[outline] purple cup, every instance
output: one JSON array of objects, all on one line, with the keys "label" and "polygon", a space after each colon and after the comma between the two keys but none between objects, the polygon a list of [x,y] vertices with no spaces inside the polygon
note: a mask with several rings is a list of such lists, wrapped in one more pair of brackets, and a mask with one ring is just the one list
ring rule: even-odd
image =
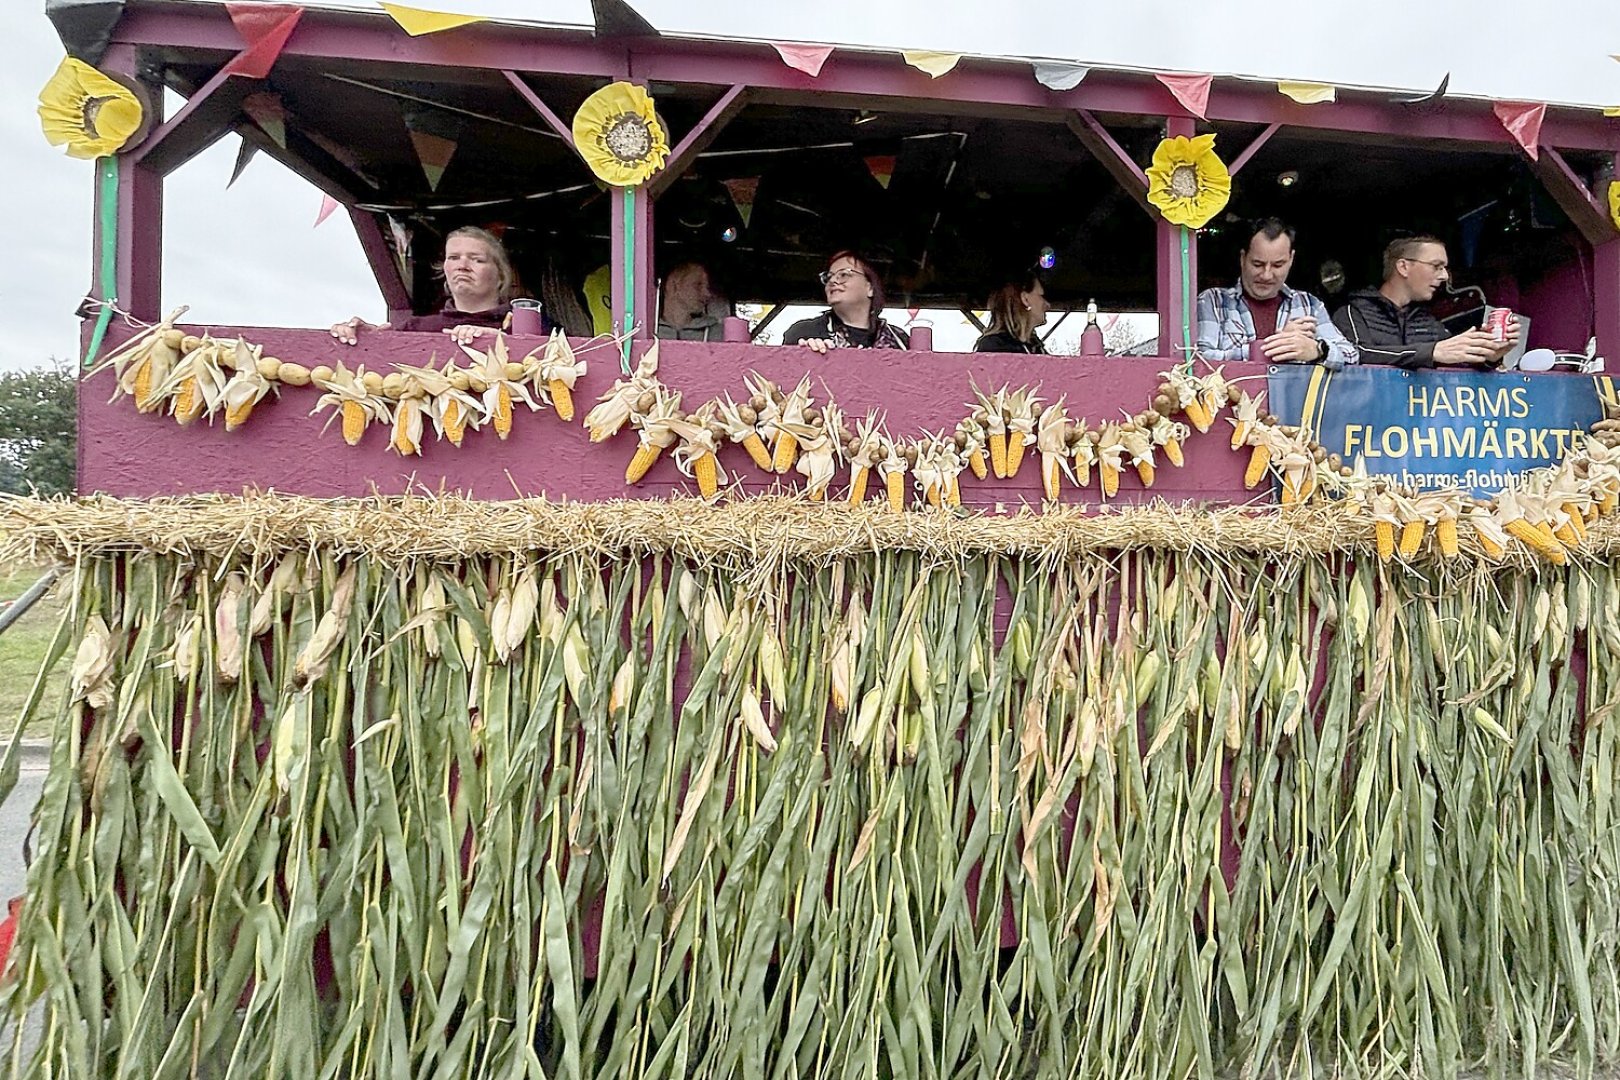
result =
[{"label": "purple cup", "polygon": [[749,324],[746,319],[738,316],[729,316],[724,318],[722,327],[723,333],[723,341],[735,343],[748,343],[751,339]]},{"label": "purple cup", "polygon": [[931,352],[933,343],[932,338],[932,326],[919,323],[914,323],[909,330],[909,347],[911,351]]},{"label": "purple cup", "polygon": [[539,301],[524,299],[512,301],[511,334],[533,336],[541,334],[542,330],[541,305]]}]

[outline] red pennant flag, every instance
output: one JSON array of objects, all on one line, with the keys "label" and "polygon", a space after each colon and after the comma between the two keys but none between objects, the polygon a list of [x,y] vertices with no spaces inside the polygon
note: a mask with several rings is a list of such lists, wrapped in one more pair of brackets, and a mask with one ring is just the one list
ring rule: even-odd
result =
[{"label": "red pennant flag", "polygon": [[725,180],[724,184],[746,228],[750,225],[752,209],[756,196],[759,183],[759,177]]},{"label": "red pennant flag", "polygon": [[316,219],[312,227],[319,227],[340,206],[339,202],[328,195],[323,194],[321,206]]},{"label": "red pennant flag", "polygon": [[304,9],[300,6],[288,4],[252,3],[227,3],[226,8],[234,26],[247,43],[247,47],[226,65],[225,71],[230,74],[259,79],[266,78],[300,19]]},{"label": "red pennant flag", "polygon": [[833,50],[833,46],[822,46],[772,43],[785,64],[812,77],[818,77],[823,65]]},{"label": "red pennant flag", "polygon": [[1493,103],[1493,111],[1508,132],[1533,160],[1539,159],[1538,142],[1546,108],[1545,104],[1499,102]]},{"label": "red pennant flag", "polygon": [[892,155],[876,155],[866,157],[864,161],[870,173],[883,189],[888,189],[895,168],[896,158]]},{"label": "red pennant flag", "polygon": [[1161,74],[1156,77],[1166,87],[1188,112],[1200,119],[1206,119],[1207,104],[1212,80],[1211,75],[1175,75]]},{"label": "red pennant flag", "polygon": [[242,109],[281,149],[286,149],[286,110],[279,95],[269,92],[259,92],[248,96],[242,103]]},{"label": "red pennant flag", "polygon": [[19,922],[24,898],[20,896],[10,900],[4,920],[0,925],[0,973],[3,973],[7,965]]}]

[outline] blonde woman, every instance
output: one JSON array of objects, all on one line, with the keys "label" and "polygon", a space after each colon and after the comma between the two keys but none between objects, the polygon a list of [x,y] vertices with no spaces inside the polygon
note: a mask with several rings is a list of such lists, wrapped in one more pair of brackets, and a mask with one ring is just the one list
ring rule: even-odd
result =
[{"label": "blonde woman", "polygon": [[975,343],[974,352],[1006,352],[1044,355],[1046,351],[1037,331],[1046,322],[1049,309],[1042,282],[1032,270],[1022,276],[1006,283],[991,296],[988,305],[990,320],[987,330]]}]

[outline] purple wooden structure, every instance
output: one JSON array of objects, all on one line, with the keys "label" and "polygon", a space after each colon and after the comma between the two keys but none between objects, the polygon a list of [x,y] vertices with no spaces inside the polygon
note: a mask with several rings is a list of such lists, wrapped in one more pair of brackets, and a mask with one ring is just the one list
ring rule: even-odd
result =
[{"label": "purple wooden structure", "polygon": [[[1183,298],[1224,275],[1199,276],[1199,238],[1162,221],[1147,206],[1142,150],[1125,136],[1145,123],[1165,135],[1219,128],[1230,169],[1246,177],[1279,145],[1310,146],[1330,161],[1354,147],[1403,145],[1415,155],[1458,152],[1523,162],[1558,209],[1564,254],[1508,277],[1501,293],[1532,319],[1532,341],[1574,351],[1595,336],[1598,354],[1620,362],[1620,237],[1597,193],[1620,160],[1620,126],[1588,111],[1549,108],[1534,162],[1515,145],[1486,102],[1444,100],[1418,105],[1347,91],[1334,103],[1303,106],[1251,81],[1217,80],[1204,121],[1195,120],[1151,75],[1096,71],[1072,90],[1052,92],[1031,78],[1027,63],[966,60],[945,79],[933,80],[892,54],[837,51],[815,78],[785,66],[768,45],[633,37],[486,24],[410,38],[386,17],[309,9],[292,34],[271,77],[349,70],[500,97],[570,148],[569,103],[610,79],[649,84],[661,102],[686,93],[692,123],[672,133],[673,151],[664,172],[634,191],[609,190],[588,212],[608,215],[615,324],[648,335],[655,298],[656,205],[738,117],[755,108],[852,109],[1031,122],[1086,150],[1151,221],[1161,359],[1101,362],[1004,360],[941,355],[817,359],[799,350],[697,345],[667,348],[664,375],[694,403],[739,383],[749,368],[790,379],[805,371],[819,372],[847,410],[884,407],[897,431],[955,422],[972,374],[983,384],[1042,382],[1050,395],[1067,393],[1072,411],[1096,421],[1140,408],[1157,372],[1172,363],[1192,315]],[[396,489],[410,477],[430,489],[443,484],[496,498],[521,490],[592,499],[620,493],[610,481],[623,464],[619,445],[586,449],[578,430],[556,434],[554,417],[522,418],[510,443],[480,434],[458,456],[431,446],[422,461],[401,463],[375,445],[354,453],[319,436],[295,390],[253,422],[254,451],[243,460],[239,444],[217,432],[179,431],[124,407],[106,408],[101,387],[83,394],[81,487],[133,495],[258,485],[331,494]],[[225,64],[244,47],[223,5],[176,5],[133,0],[114,26],[102,67],[187,92],[187,102],[118,162],[115,300],[118,306],[147,321],[161,315],[163,177],[222,135],[235,129],[348,207],[392,315],[424,306],[411,287],[411,255],[397,249],[369,177],[384,166],[328,138],[282,146],[245,118],[242,103],[268,83],[226,73]],[[314,364],[347,355],[323,333],[252,331],[272,354]],[[1185,479],[1166,479],[1166,496],[1234,495],[1232,465],[1207,474],[1195,448]],[[399,335],[352,353],[375,368],[396,359],[421,362],[436,344]],[[602,352],[579,398],[585,406],[605,384],[612,361]],[[666,463],[645,485],[650,494],[667,490],[673,477]],[[1191,281],[1181,278],[1185,242]]]}]

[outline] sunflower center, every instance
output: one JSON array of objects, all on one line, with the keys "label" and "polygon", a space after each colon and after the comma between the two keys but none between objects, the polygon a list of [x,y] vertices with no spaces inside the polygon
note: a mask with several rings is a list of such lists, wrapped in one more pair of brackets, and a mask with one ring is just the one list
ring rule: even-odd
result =
[{"label": "sunflower center", "polygon": [[86,135],[92,138],[100,136],[97,121],[100,112],[105,105],[112,102],[114,98],[107,96],[90,96],[85,98],[81,108],[81,125]]},{"label": "sunflower center", "polygon": [[1178,198],[1192,198],[1197,195],[1199,189],[1197,171],[1194,165],[1188,164],[1176,165],[1171,174],[1169,186],[1172,193]]},{"label": "sunflower center", "polygon": [[634,113],[626,113],[614,118],[608,125],[603,137],[607,149],[616,159],[626,164],[640,163],[646,159],[652,149],[652,137],[646,120]]}]

